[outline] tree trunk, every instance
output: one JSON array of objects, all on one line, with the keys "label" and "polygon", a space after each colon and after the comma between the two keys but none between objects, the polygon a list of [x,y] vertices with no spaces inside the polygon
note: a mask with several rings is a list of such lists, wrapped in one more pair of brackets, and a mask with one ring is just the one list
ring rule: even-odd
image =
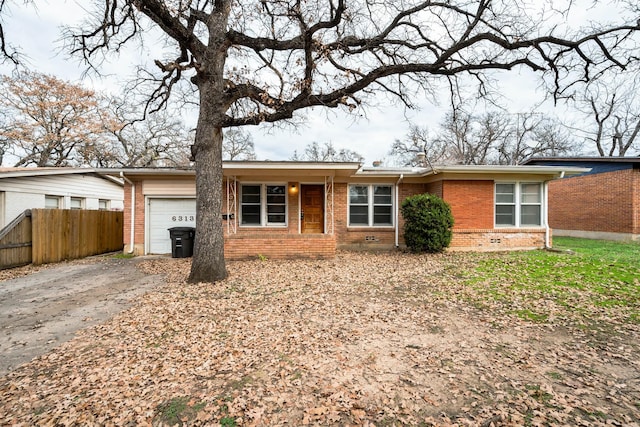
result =
[{"label": "tree trunk", "polygon": [[223,139],[222,128],[217,125],[216,114],[219,110],[219,100],[215,92],[215,85],[211,82],[205,82],[198,85],[200,94],[200,108],[195,140],[194,149],[196,180],[196,230],[191,271],[188,281],[192,283],[220,281],[227,277],[227,273],[224,256],[224,239],[222,218],[223,182],[222,159],[222,143]]}]

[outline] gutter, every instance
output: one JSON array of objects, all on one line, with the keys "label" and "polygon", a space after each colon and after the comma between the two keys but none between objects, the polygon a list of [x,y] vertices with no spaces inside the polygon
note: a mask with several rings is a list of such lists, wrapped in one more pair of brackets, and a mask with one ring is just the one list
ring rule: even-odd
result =
[{"label": "gutter", "polygon": [[399,246],[399,204],[398,206],[399,200],[399,185],[403,179],[403,174],[401,174],[395,186],[395,242],[395,247],[398,248]]},{"label": "gutter", "polygon": [[131,214],[130,237],[130,250],[126,253],[133,254],[135,247],[134,241],[135,233],[135,189],[136,191],[135,183],[130,180],[125,176],[123,171],[121,171],[120,176],[124,181],[131,185],[132,189],[131,190]]}]

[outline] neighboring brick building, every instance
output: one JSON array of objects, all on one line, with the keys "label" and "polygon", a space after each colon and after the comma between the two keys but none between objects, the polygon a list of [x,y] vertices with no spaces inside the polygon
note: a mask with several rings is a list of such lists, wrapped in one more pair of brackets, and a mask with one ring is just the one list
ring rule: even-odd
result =
[{"label": "neighboring brick building", "polygon": [[589,172],[568,178],[552,181],[549,186],[549,224],[554,230],[554,235],[617,240],[640,240],[640,157],[618,157],[590,157],[588,158],[533,158],[526,161],[525,165],[542,165],[559,167],[581,167],[590,168]]},{"label": "neighboring brick building", "polygon": [[[530,166],[444,166],[432,168],[404,168],[362,167],[357,163],[338,163],[253,161],[249,162],[225,162],[223,166],[224,184],[224,200],[225,256],[230,259],[264,256],[276,258],[289,257],[331,257],[337,249],[391,249],[403,246],[403,221],[399,207],[407,196],[428,192],[439,195],[451,205],[455,223],[451,248],[459,250],[501,250],[543,248],[549,244],[550,232],[547,222],[547,183],[563,174],[567,175],[584,172],[579,168]],[[194,170],[173,169],[124,169],[111,172],[125,179],[125,250],[140,254],[172,252],[168,229],[175,226],[196,226]]]}]

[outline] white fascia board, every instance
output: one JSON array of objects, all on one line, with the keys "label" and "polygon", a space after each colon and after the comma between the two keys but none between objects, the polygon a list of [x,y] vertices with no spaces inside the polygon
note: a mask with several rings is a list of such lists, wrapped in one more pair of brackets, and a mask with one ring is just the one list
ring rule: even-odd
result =
[{"label": "white fascia board", "polygon": [[85,174],[94,173],[97,171],[92,168],[77,168],[55,167],[39,168],[35,167],[33,168],[0,168],[0,178],[32,177],[43,176],[77,174]]},{"label": "white fascia board", "polygon": [[435,171],[442,173],[482,173],[505,174],[512,174],[517,173],[546,175],[551,174],[562,175],[575,175],[588,172],[592,169],[588,168],[555,166],[509,166],[497,165],[493,166],[489,165],[448,165],[444,166],[434,166]]}]

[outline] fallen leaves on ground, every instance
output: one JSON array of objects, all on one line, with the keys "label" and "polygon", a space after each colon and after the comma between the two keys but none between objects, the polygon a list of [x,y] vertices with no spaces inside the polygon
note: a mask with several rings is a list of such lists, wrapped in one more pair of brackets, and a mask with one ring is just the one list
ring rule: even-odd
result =
[{"label": "fallen leaves on ground", "polygon": [[136,305],[105,323],[79,332],[75,339],[0,379],[0,425],[198,425],[251,426],[274,425],[338,425],[381,426],[404,425],[516,425],[640,425],[640,392],[639,333],[637,325],[609,322],[606,336],[572,324],[526,322],[513,315],[482,309],[468,302],[475,297],[459,278],[460,269],[473,266],[477,259],[467,254],[421,255],[394,253],[375,254],[342,252],[330,260],[269,260],[241,261],[229,263],[230,278],[218,283],[186,284],[189,259],[158,259],[141,262],[146,272],[166,274],[167,284],[139,299]]}]

